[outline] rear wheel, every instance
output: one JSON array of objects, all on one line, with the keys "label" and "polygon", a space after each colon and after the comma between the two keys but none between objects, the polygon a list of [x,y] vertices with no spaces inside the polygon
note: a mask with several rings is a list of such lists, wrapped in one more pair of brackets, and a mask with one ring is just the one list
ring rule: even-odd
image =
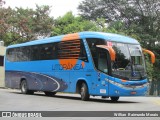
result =
[{"label": "rear wheel", "polygon": [[57,93],[55,92],[50,92],[46,91],[44,92],[46,96],[53,96]]},{"label": "rear wheel", "polygon": [[82,83],[80,91],[81,98],[84,102],[85,101],[89,100],[90,94],[89,96],[88,88],[86,84],[87,83]]},{"label": "rear wheel", "polygon": [[26,80],[22,80],[21,84],[20,85],[21,92],[24,94],[33,94],[34,92],[35,91],[28,90],[28,86]]},{"label": "rear wheel", "polygon": [[119,97],[110,97],[112,102],[117,102],[119,99]]}]

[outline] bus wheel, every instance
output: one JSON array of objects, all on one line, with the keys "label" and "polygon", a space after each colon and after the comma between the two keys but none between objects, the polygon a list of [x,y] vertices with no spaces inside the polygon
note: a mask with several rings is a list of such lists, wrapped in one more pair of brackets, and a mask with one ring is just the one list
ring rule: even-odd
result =
[{"label": "bus wheel", "polygon": [[34,92],[35,91],[28,90],[28,86],[26,80],[22,80],[21,84],[20,85],[21,92],[24,94],[33,94]]},{"label": "bus wheel", "polygon": [[89,94],[87,85],[84,83],[82,83],[80,91],[81,98],[84,102],[85,101],[89,100],[90,95]]},{"label": "bus wheel", "polygon": [[106,96],[102,96],[101,98],[105,99],[106,98],[110,98]]},{"label": "bus wheel", "polygon": [[47,91],[44,92],[46,96],[53,96],[57,93],[55,92],[45,92]]},{"label": "bus wheel", "polygon": [[119,99],[119,97],[110,97],[112,102],[117,102]]}]

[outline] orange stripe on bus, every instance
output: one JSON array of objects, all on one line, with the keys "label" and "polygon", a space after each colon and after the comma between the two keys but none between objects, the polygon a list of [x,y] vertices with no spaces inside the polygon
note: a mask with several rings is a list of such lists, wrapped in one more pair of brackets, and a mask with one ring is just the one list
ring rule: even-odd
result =
[{"label": "orange stripe on bus", "polygon": [[68,34],[63,37],[62,41],[75,40],[79,39],[80,38],[78,33],[74,33],[72,34]]},{"label": "orange stripe on bus", "polygon": [[[61,44],[57,45],[61,48],[61,46],[63,51],[63,48],[66,50],[66,47],[71,48],[73,45],[78,47],[80,48],[80,37],[78,33],[72,33],[74,34],[69,34],[65,35],[62,39]],[[59,63],[60,61],[61,66],[70,64],[71,66],[71,67],[67,69],[65,68],[63,69],[67,70],[70,70],[76,65],[78,60],[79,54],[74,54],[71,52],[69,52],[73,54],[71,55],[70,55],[65,52],[64,53],[62,52],[61,56],[59,56],[60,58]],[[72,51],[79,52],[80,54],[80,49],[75,48],[72,48]],[[62,58],[67,58],[65,59],[64,59]],[[66,59],[68,58],[70,59]]]}]

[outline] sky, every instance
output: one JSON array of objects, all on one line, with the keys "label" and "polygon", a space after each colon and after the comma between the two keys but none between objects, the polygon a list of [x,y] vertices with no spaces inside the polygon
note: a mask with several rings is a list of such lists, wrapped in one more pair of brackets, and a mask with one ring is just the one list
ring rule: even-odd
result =
[{"label": "sky", "polygon": [[75,16],[76,14],[77,16],[78,12],[77,8],[80,2],[84,0],[3,0],[7,3],[5,5],[6,7],[9,6],[12,8],[18,7],[27,8],[31,8],[35,9],[36,8],[36,4],[41,5],[47,5],[52,6],[50,16],[54,16],[52,17],[56,18],[60,16],[62,16],[69,11],[72,11]]}]

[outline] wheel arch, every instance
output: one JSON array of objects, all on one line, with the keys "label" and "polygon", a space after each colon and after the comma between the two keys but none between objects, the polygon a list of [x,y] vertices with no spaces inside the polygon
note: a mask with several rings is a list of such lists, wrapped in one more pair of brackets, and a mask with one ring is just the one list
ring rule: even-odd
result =
[{"label": "wheel arch", "polygon": [[24,80],[26,80],[27,83],[27,79],[25,77],[21,77],[23,78],[20,78],[19,89],[21,86],[21,82]]},{"label": "wheel arch", "polygon": [[76,93],[80,93],[80,89],[83,82],[84,83],[86,84],[88,88],[88,91],[90,94],[89,89],[89,83],[88,85],[87,80],[83,79],[78,79],[76,85]]}]

